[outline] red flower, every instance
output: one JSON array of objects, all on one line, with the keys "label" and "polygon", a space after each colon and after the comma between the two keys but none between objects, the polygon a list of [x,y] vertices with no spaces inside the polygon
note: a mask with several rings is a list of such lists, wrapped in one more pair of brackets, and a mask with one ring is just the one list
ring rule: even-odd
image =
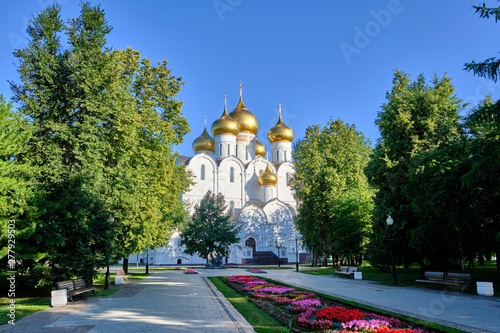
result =
[{"label": "red flower", "polygon": [[347,322],[352,320],[361,319],[364,317],[364,314],[357,309],[353,310],[350,310],[339,307],[327,307],[317,311],[316,317],[319,318],[327,319],[344,322]]}]

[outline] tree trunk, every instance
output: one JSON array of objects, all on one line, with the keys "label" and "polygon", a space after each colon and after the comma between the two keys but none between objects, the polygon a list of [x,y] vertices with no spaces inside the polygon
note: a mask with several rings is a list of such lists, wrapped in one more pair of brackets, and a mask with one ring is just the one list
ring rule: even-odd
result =
[{"label": "tree trunk", "polygon": [[123,259],[123,265],[122,267],[126,275],[128,272],[128,265],[129,259],[127,258],[129,257]]}]

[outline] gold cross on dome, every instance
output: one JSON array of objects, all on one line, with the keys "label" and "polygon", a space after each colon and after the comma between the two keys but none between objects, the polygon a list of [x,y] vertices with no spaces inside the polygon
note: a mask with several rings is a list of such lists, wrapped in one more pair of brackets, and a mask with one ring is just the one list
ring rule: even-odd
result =
[{"label": "gold cross on dome", "polygon": [[207,117],[205,114],[204,123],[205,129],[206,127],[206,121]]},{"label": "gold cross on dome", "polygon": [[240,82],[240,86],[239,90],[240,94],[240,98],[242,98],[242,91],[243,85],[241,80]]},{"label": "gold cross on dome", "polygon": [[226,107],[227,105],[227,94],[225,94],[224,103]]},{"label": "gold cross on dome", "polygon": [[281,111],[282,105],[283,104],[279,103],[279,114],[281,117]]},{"label": "gold cross on dome", "polygon": [[265,157],[266,155],[266,158],[269,162],[269,153],[267,150]]}]

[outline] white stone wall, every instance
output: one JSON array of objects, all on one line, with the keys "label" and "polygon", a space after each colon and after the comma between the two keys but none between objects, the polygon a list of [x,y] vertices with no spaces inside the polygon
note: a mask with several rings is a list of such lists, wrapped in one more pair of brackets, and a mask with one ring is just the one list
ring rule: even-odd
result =
[{"label": "white stone wall", "polygon": [[220,159],[230,156],[236,156],[236,136],[229,134],[221,134],[216,136],[215,137],[215,159],[219,160]]},{"label": "white stone wall", "polygon": [[295,169],[292,162],[285,162],[280,165],[276,173],[278,178],[277,189],[277,198],[281,201],[285,202],[295,207],[296,205],[296,201],[293,195],[292,187],[290,183],[291,179],[295,173]]},{"label": "white stone wall", "polygon": [[292,160],[292,143],[287,141],[277,141],[272,143],[271,144],[271,148],[272,162],[274,163],[291,162]]}]

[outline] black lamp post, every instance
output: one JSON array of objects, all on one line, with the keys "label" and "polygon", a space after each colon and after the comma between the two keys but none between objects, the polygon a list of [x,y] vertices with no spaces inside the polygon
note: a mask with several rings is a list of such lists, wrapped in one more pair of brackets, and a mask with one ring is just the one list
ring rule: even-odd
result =
[{"label": "black lamp post", "polygon": [[146,274],[149,274],[149,247],[148,245],[147,250],[146,266]]},{"label": "black lamp post", "polygon": [[299,269],[299,254],[298,241],[298,237],[296,237],[296,270],[298,273]]},{"label": "black lamp post", "polygon": [[[110,258],[110,253],[108,253],[107,268],[105,278],[105,283],[104,290],[109,290],[111,289],[110,284],[111,286],[110,273],[110,264],[109,266]],[[114,218],[110,213],[109,221],[112,223],[114,222]]]},{"label": "black lamp post", "polygon": [[105,277],[105,285],[104,290],[109,290],[111,289],[110,284],[111,283],[110,280],[110,272],[109,261],[108,261],[106,274]]},{"label": "black lamp post", "polygon": [[394,221],[391,216],[389,216],[386,221],[386,222],[389,227],[390,236],[391,252],[392,272],[392,285],[397,285],[397,278],[395,264],[394,259],[394,255],[393,242],[394,242],[392,230],[393,223]]},{"label": "black lamp post", "polygon": [[280,267],[280,249],[283,247],[281,243],[277,240],[275,242],[275,248],[277,249],[278,253],[278,267]]}]

